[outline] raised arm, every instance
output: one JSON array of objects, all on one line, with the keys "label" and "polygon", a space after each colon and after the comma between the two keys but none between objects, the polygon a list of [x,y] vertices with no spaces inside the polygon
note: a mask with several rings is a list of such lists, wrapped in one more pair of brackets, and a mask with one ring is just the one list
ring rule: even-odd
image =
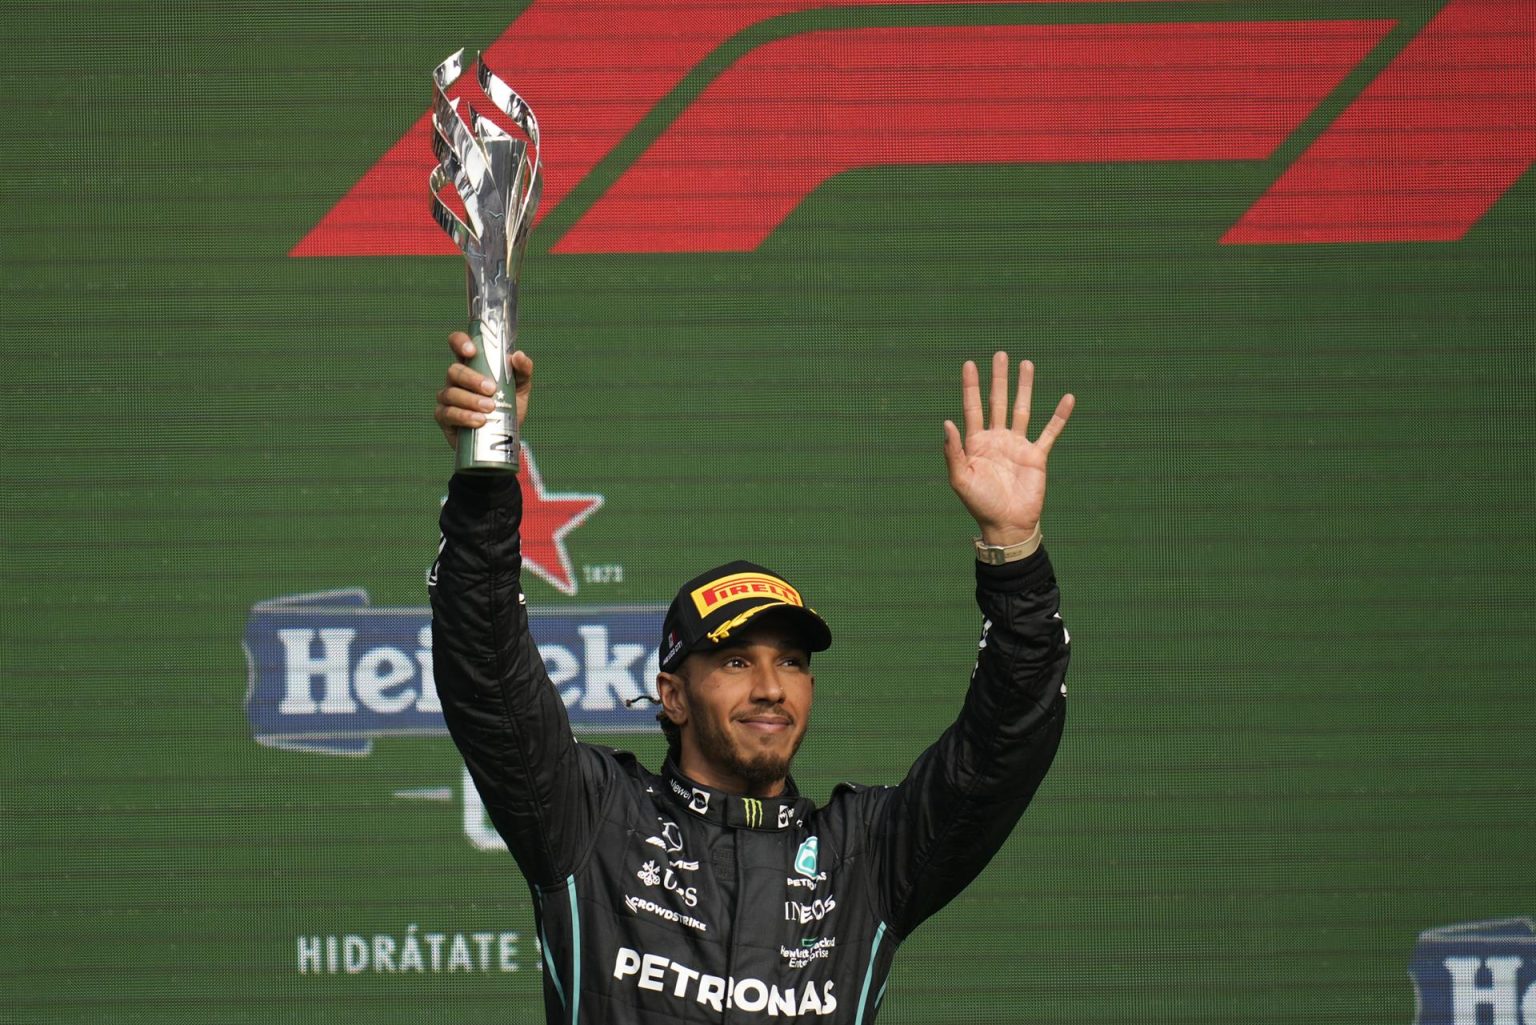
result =
[{"label": "raised arm", "polygon": [[1073,410],[1073,396],[1064,396],[1047,425],[1033,443],[1027,437],[1033,364],[1022,362],[1010,425],[1007,388],[1008,357],[1001,352],[994,356],[989,400],[990,428],[984,424],[978,368],[968,361],[962,372],[964,437],[952,422],[945,422],[945,454],[952,487],[977,524],[983,546],[976,564],[977,598],[983,618],[978,656],[959,717],[918,759],[901,785],[876,797],[871,832],[887,923],[901,938],[948,902],[975,878],[1006,840],[1052,763],[1064,725],[1068,646],[1054,574],[1041,544],[1039,527],[1045,492],[1047,456]]},{"label": "raised arm", "polygon": [[[571,870],[591,843],[605,762],[574,741],[561,697],[551,683],[530,633],[522,586],[519,535],[523,497],[513,474],[455,474],[440,519],[442,535],[438,559],[429,580],[433,618],[434,673],[446,723],[496,827],[531,883],[546,885],[560,882]],[[480,400],[490,393],[479,374],[456,362],[438,396],[435,418],[453,444],[457,428],[482,423]],[[532,383],[533,363],[520,351],[508,358],[516,379],[516,405],[519,424],[525,415]],[[449,340],[457,356],[468,357],[474,349],[468,336],[457,332]]]}]

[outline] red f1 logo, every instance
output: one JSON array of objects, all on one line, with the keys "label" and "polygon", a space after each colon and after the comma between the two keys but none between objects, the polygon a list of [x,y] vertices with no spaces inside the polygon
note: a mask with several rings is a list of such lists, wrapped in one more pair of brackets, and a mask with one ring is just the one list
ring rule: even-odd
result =
[{"label": "red f1 logo", "polygon": [[[550,247],[556,253],[752,251],[822,182],[847,170],[880,165],[1266,159],[1395,28],[1390,19],[850,28],[789,35],[752,48],[721,71]],[[1220,239],[1229,244],[1455,240],[1461,238],[1536,161],[1536,4],[1528,0],[1450,0]],[[534,0],[486,54],[530,102],[553,140],[546,157],[543,214],[557,206],[696,68],[736,34],[773,17],[827,5],[821,0],[741,0],[682,4],[671,17],[619,0],[571,4]],[[428,213],[425,182],[432,160],[425,114],[291,251],[293,256],[453,254]],[[892,0],[841,0],[841,6],[892,5]],[[1146,12],[1158,0],[1119,0]]]}]

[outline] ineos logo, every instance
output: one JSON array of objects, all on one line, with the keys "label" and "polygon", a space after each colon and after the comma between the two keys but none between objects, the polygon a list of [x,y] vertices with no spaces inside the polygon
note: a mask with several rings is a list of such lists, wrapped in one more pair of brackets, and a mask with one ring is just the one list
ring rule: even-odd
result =
[{"label": "ineos logo", "polygon": [[836,908],[835,897],[829,896],[825,898],[819,898],[808,904],[803,904],[796,901],[786,901],[784,905],[785,915],[785,920],[802,924],[821,921]]}]

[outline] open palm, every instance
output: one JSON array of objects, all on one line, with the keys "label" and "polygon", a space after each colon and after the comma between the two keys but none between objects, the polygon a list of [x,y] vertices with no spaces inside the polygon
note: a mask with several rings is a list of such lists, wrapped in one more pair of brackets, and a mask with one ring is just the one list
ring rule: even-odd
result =
[{"label": "open palm", "polygon": [[945,421],[945,453],[951,486],[978,524],[984,542],[1006,546],[1028,539],[1039,524],[1045,495],[1047,459],[1051,448],[1065,426],[1076,401],[1071,394],[1064,395],[1051,418],[1033,443],[1027,437],[1034,367],[1027,359],[1020,364],[1018,385],[1010,424],[1008,404],[1009,358],[1000,351],[993,356],[988,415],[990,426],[984,425],[979,372],[974,362],[966,361],[962,371],[964,437],[952,421]]}]

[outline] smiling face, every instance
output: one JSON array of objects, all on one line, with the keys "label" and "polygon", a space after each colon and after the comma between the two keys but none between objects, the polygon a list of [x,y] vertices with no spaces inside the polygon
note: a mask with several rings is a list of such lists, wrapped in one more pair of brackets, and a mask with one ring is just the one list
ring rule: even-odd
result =
[{"label": "smiling face", "polygon": [[680,727],[679,769],[696,782],[722,790],[759,797],[779,795],[809,723],[814,681],[809,665],[809,655],[796,633],[770,619],[743,632],[737,641],[728,646],[689,655],[676,673],[660,673],[658,685],[665,714]]}]

